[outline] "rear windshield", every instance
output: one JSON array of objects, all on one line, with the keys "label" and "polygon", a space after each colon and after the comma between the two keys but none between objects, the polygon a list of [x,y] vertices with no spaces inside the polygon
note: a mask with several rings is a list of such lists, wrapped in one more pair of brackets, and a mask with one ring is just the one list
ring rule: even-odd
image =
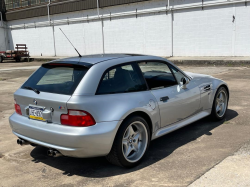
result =
[{"label": "rear windshield", "polygon": [[46,65],[39,68],[24,84],[21,88],[24,89],[28,89],[30,88],[35,89],[41,92],[46,92],[51,93],[68,95],[72,95],[79,83],[82,79],[88,70],[89,69],[81,66],[56,66]]}]

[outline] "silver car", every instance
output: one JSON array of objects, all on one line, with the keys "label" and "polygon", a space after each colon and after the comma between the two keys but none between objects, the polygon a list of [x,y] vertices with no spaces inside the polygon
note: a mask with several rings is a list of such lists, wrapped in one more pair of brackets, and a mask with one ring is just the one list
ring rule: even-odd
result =
[{"label": "silver car", "polygon": [[229,97],[229,90],[227,84],[223,81],[207,75],[184,72],[167,60],[161,57],[126,54],[104,54],[70,58],[57,60],[43,64],[14,94],[16,112],[8,119],[14,134],[18,137],[17,143],[21,145],[29,144],[43,146],[48,148],[48,155],[56,157],[61,155],[80,158],[104,156],[112,163],[124,167],[132,167],[139,163],[148,149],[150,141],[185,126],[209,115],[216,120],[222,120],[225,116],[227,109]]}]

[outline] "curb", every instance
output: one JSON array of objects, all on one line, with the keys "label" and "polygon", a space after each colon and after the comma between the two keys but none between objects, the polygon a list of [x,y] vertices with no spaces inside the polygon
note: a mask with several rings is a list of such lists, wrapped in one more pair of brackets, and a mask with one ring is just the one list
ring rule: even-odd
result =
[{"label": "curb", "polygon": [[30,58],[30,61],[48,61],[46,62],[51,61],[56,60],[61,58],[51,58],[47,57],[49,58]]},{"label": "curb", "polygon": [[171,62],[177,65],[197,66],[250,66],[250,60],[175,60],[167,59]]},{"label": "curb", "polygon": [[[218,60],[220,59],[213,60],[215,59],[207,60],[209,59],[203,60],[194,60],[189,59],[185,60],[185,59],[180,60],[168,58],[165,58],[168,60],[173,63],[177,65],[196,66],[250,66],[250,59],[244,60]],[[49,61],[56,60],[61,58],[63,57],[57,57],[59,58],[54,57],[50,58],[51,57],[42,58],[32,57],[31,56],[30,61]]]}]

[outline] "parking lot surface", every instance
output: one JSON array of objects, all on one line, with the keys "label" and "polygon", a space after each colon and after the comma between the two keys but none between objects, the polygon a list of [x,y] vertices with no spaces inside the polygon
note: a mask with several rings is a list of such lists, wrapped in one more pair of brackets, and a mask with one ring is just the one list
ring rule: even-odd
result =
[{"label": "parking lot surface", "polygon": [[[250,118],[249,114],[250,110],[250,92],[249,85],[250,69],[246,67],[216,67],[212,66],[202,67],[183,66],[181,69],[191,72],[209,74],[224,80],[229,84],[230,92],[230,99],[228,112],[224,121],[214,122],[207,118],[201,120],[156,140],[152,141],[149,149],[142,163],[138,166],[132,169],[119,168],[108,163],[104,157],[84,159],[64,157],[54,158],[46,156],[46,149],[42,147],[20,146],[16,144],[16,138],[12,133],[9,125],[8,118],[14,111],[13,92],[31,75],[41,62],[11,63],[7,62],[0,64],[0,167],[0,186],[112,186],[187,186],[191,184],[194,186],[215,186],[220,183],[223,177],[217,177],[228,172],[227,164],[233,163],[234,156],[249,155],[248,143],[250,139],[250,126],[249,122]],[[228,174],[224,178],[225,181],[232,174]],[[242,163],[240,159],[236,159],[236,161]],[[241,180],[247,180],[243,176]]]}]

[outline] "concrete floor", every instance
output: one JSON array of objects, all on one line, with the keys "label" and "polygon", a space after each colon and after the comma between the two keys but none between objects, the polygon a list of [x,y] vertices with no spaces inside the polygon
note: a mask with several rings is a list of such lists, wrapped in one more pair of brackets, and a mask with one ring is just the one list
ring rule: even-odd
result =
[{"label": "concrete floor", "polygon": [[[206,118],[192,124],[170,134],[153,141],[142,163],[134,169],[124,169],[109,164],[104,157],[99,158],[81,159],[65,157],[55,158],[46,157],[46,148],[26,146],[21,147],[16,144],[16,138],[12,133],[8,122],[8,118],[14,111],[13,93],[27,78],[41,62],[33,62],[29,63],[4,63],[0,64],[0,164],[0,186],[113,186],[187,186],[191,184],[194,186],[220,186],[221,183],[238,174],[240,180],[230,184],[244,184],[239,186],[249,185],[249,178],[245,177],[246,171],[246,167],[241,169],[246,161],[246,166],[250,166],[248,143],[250,139],[250,126],[249,122],[250,118],[249,114],[250,110],[250,94],[249,85],[250,69],[243,67],[180,67],[186,71],[209,74],[224,80],[229,84],[231,93],[228,112],[224,121],[217,122],[213,122]],[[23,68],[27,64],[31,69]],[[240,171],[235,173],[231,174],[238,169]],[[239,159],[244,156],[245,159]]]}]

